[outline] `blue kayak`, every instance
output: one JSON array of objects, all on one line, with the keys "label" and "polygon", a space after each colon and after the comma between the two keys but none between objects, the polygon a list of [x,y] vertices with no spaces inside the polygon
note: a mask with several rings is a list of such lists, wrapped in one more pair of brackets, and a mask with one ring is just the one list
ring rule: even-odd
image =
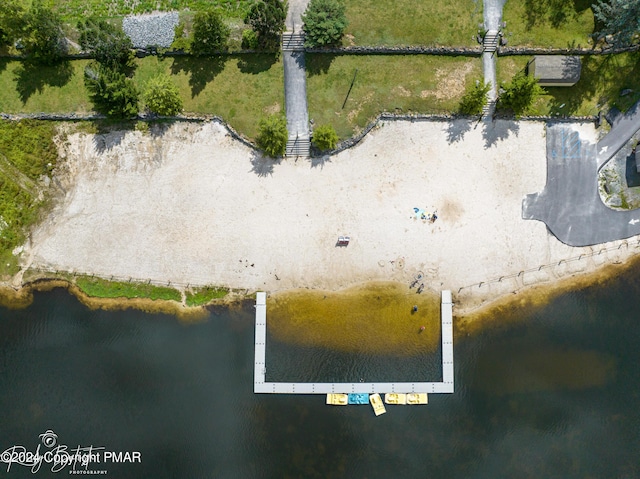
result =
[{"label": "blue kayak", "polygon": [[348,404],[369,404],[369,394],[365,393],[353,393],[348,395]]}]

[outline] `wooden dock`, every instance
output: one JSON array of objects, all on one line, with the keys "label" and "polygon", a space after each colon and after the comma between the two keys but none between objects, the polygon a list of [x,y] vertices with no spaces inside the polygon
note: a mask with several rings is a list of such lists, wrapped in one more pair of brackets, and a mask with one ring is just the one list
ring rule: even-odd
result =
[{"label": "wooden dock", "polygon": [[266,292],[257,292],[255,309],[256,309],[254,379],[254,393],[293,394],[366,393],[372,394],[377,393],[454,393],[453,331],[452,300],[451,292],[446,290],[441,293],[442,368],[442,382],[399,382],[377,383],[300,383],[266,382]]}]

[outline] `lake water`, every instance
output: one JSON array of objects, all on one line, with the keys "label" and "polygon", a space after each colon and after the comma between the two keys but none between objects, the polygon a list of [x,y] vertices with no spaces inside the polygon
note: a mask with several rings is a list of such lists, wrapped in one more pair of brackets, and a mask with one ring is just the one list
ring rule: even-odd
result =
[{"label": "lake water", "polygon": [[[369,406],[329,407],[322,396],[253,395],[253,305],[214,311],[205,321],[188,324],[168,316],[131,311],[117,312],[89,311],[63,290],[36,294],[34,304],[24,311],[0,310],[0,452],[19,444],[34,452],[46,430],[56,433],[58,445],[104,447],[106,451],[140,452],[142,463],[118,464],[101,462],[88,467],[118,478],[391,478],[640,478],[640,320],[640,273],[629,272],[610,283],[561,296],[551,304],[519,318],[504,318],[504,326],[489,328],[468,337],[455,337],[456,394],[430,396],[428,406],[387,407],[388,414],[375,418]],[[391,357],[328,352],[282,344],[270,344],[269,356],[277,373],[315,379],[394,376],[423,378],[435,357]],[[55,477],[46,463],[34,476],[25,466],[0,464],[0,477]]]}]

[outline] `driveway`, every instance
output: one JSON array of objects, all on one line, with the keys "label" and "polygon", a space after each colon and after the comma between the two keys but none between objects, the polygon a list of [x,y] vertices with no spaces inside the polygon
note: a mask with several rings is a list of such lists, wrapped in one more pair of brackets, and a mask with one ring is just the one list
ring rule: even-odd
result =
[{"label": "driveway", "polygon": [[[640,210],[624,211],[616,211],[605,206],[598,193],[598,171],[600,164],[597,154],[596,148],[602,149],[602,141],[597,146],[581,139],[578,132],[563,124],[548,124],[547,129],[547,181],[543,192],[527,195],[523,202],[522,218],[542,221],[559,240],[570,246],[588,246],[627,238],[640,234]],[[625,125],[622,135],[617,134],[610,140],[616,145],[624,135],[629,125]],[[628,141],[634,131],[623,141]],[[613,146],[609,151],[614,155]]]}]

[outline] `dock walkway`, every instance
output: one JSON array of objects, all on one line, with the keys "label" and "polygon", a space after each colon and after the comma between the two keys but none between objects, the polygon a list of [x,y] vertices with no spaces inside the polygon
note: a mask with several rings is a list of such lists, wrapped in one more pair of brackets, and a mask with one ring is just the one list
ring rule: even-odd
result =
[{"label": "dock walkway", "polygon": [[254,393],[291,394],[365,393],[454,393],[453,331],[452,300],[451,292],[445,289],[441,296],[442,364],[442,382],[401,382],[379,383],[302,383],[266,382],[266,292],[258,292],[255,305],[256,313],[254,377]]}]

